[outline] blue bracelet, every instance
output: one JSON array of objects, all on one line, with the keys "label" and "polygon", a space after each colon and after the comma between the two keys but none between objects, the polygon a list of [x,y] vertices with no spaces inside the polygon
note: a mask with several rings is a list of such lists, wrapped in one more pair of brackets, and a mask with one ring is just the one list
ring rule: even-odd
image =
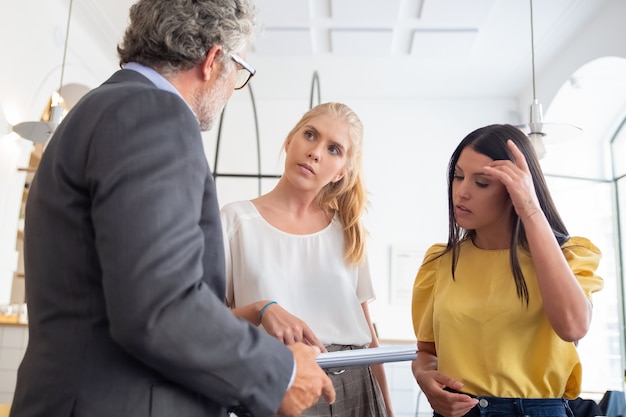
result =
[{"label": "blue bracelet", "polygon": [[275,301],[270,301],[260,310],[259,317],[260,322],[261,320],[265,310],[271,305],[273,304],[277,304],[277,302]]}]

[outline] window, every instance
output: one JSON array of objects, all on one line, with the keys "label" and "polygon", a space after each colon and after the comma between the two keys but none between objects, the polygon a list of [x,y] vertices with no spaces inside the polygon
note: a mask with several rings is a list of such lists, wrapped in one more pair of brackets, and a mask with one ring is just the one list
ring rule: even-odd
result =
[{"label": "window", "polygon": [[580,68],[558,92],[544,118],[548,121],[556,120],[582,127],[582,133],[561,124],[555,137],[545,136],[547,153],[542,165],[558,208],[571,234],[588,237],[604,253],[597,273],[604,278],[605,288],[594,296],[594,316],[589,334],[579,342],[579,351],[583,365],[583,393],[600,395],[608,390],[623,390],[624,373],[623,322],[624,277],[622,271],[626,252],[623,241],[626,236],[626,218],[619,216],[626,206],[626,163],[623,157],[626,152],[626,128],[613,135],[623,125],[626,90],[626,59],[609,57],[593,61]]}]

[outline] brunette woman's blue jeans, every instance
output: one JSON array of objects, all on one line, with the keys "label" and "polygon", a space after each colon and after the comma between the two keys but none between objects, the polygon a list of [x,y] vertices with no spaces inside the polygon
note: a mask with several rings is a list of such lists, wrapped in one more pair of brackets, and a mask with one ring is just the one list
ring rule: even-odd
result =
[{"label": "brunette woman's blue jeans", "polygon": [[[529,399],[492,397],[478,396],[479,404],[470,410],[465,416],[470,417],[506,417],[510,416],[519,417],[574,417],[566,399],[551,399],[533,398]],[[442,417],[438,413],[434,413],[434,417]]]}]

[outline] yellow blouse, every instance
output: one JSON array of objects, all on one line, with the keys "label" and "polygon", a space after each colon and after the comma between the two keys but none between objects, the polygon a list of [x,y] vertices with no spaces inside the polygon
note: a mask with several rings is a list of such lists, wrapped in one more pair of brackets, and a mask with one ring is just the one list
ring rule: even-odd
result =
[{"label": "yellow blouse", "polygon": [[[426,263],[446,248],[438,243],[429,248],[414,283],[412,307],[413,324],[417,340],[435,343],[438,359],[438,371],[465,384],[462,391],[476,395],[524,398],[576,398],[580,392],[582,372],[580,360],[574,343],[563,341],[554,331],[545,315],[531,256],[524,250],[519,250],[519,260],[529,293],[529,307],[518,297],[510,266],[509,250],[483,250],[474,246],[470,239],[461,244],[454,280],[451,275],[451,252]],[[566,259],[587,297],[591,300],[591,294],[603,288],[603,279],[595,274],[602,253],[588,239],[573,236],[561,247]]]}]

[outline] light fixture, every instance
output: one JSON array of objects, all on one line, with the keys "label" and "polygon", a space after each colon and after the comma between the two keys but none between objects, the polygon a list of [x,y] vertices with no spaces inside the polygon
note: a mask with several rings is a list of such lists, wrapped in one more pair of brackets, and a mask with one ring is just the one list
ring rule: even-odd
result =
[{"label": "light fixture", "polygon": [[[560,123],[548,122],[543,121],[543,111],[542,106],[536,96],[535,63],[534,32],[533,16],[533,0],[530,0],[530,23],[531,45],[532,73],[532,86],[533,100],[530,107],[530,123],[516,126],[525,133],[526,133],[534,148],[539,160],[545,156],[546,150],[544,143],[544,138],[547,134],[544,130],[545,125],[557,125]],[[562,125],[569,126],[581,132],[582,128],[570,124],[560,124]]]},{"label": "light fixture", "polygon": [[54,92],[51,99],[48,121],[29,121],[16,124],[12,127],[13,131],[22,137],[36,143],[45,144],[54,132],[63,117],[65,109],[62,104],[63,100],[60,94],[63,88],[63,83],[66,59],[73,0],[70,0],[65,38],[61,71],[60,86],[58,92]]}]

